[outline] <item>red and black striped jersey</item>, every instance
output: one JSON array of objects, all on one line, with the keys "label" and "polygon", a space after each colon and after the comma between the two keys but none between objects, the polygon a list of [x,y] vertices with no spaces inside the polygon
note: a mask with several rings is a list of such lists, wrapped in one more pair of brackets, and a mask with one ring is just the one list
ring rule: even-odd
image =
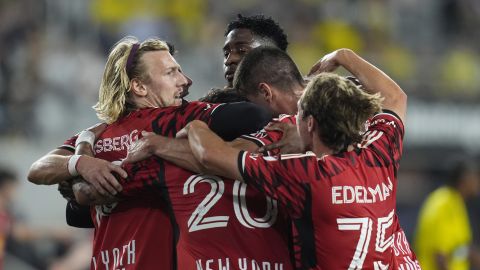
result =
[{"label": "red and black striped jersey", "polygon": [[[97,228],[94,251],[99,257],[94,256],[97,266],[102,263],[103,250],[110,251],[119,243],[134,243],[136,250],[136,264],[144,262],[143,266],[127,266],[127,269],[167,269],[163,261],[168,253],[174,258],[175,268],[180,269],[248,269],[256,268],[275,269],[292,269],[290,249],[290,223],[286,214],[278,211],[277,202],[238,181],[228,180],[213,176],[195,175],[157,157],[153,157],[137,163],[124,165],[130,177],[122,183],[123,187],[122,195],[124,200],[112,207],[107,206],[97,207],[94,213],[95,223]],[[95,150],[97,157],[103,158],[112,156],[112,160],[124,158],[129,145],[138,139],[142,130],[153,131],[164,136],[173,136],[190,120],[201,119],[213,126],[211,118],[218,117],[218,113],[224,111],[226,107],[236,105],[228,104],[221,107],[198,102],[195,106],[204,109],[188,113],[181,109],[168,111],[163,113],[165,109],[155,109],[150,117],[148,111],[142,115],[130,115],[125,119],[109,126],[96,143]],[[168,211],[173,227],[159,220],[165,205]],[[159,248],[165,243],[176,247],[173,254],[165,248]],[[150,118],[151,128],[135,122],[149,122],[142,118]],[[140,247],[145,247],[142,253],[138,252]],[[110,244],[110,237],[115,240]],[[122,153],[112,153],[118,150]]]},{"label": "red and black striped jersey", "polygon": [[153,157],[133,164],[125,164],[124,168],[129,174],[127,181],[122,184],[124,188],[123,195],[134,198],[140,196],[156,198],[163,198],[167,203],[172,214],[175,236],[177,265],[179,269],[261,269],[282,270],[293,269],[290,232],[291,224],[287,214],[278,209],[278,202],[242,182],[216,176],[195,174],[174,165],[158,157]]},{"label": "red and black striped jersey", "polygon": [[[261,129],[255,133],[243,135],[242,134],[241,138],[255,143],[259,147],[270,144],[274,142],[278,141],[282,138],[283,134],[281,131],[273,130],[269,130]],[[296,116],[292,115],[282,114],[276,119],[269,123],[278,123],[276,122],[290,124],[296,125]],[[267,154],[270,156],[279,154],[278,148],[268,152]]]},{"label": "red and black striped jersey", "polygon": [[261,191],[278,200],[293,218],[302,244],[302,265],[312,268],[321,269],[420,269],[415,256],[410,249],[404,233],[400,227],[396,213],[397,172],[402,153],[404,130],[403,124],[391,111],[375,115],[370,121],[363,141],[352,151],[319,158],[312,152],[300,155],[280,155],[275,157],[251,154],[247,152],[241,152],[239,156],[239,169],[246,183],[253,185]]},{"label": "red and black striped jersey", "polygon": [[[283,136],[283,132],[276,130],[267,130],[264,128],[251,134],[242,135],[241,138],[250,141],[254,143],[259,147],[273,143],[279,141]],[[302,249],[302,245],[300,235],[296,227],[291,225],[292,243],[292,248],[294,256],[295,265],[296,269],[303,269],[301,259]],[[278,118],[273,120],[270,124],[277,123],[296,124],[296,116],[292,115],[282,114]],[[280,150],[274,149],[265,153],[263,153],[269,156],[278,155]]]},{"label": "red and black striped jersey", "polygon": [[[112,205],[107,205],[92,207],[91,212],[95,228],[91,269],[176,269],[174,233],[166,202],[146,189],[142,194],[134,198],[128,198]],[[170,137],[175,136],[176,132],[192,120],[198,119],[209,123],[213,112],[222,105],[197,102],[191,102],[175,107],[141,109],[130,113],[108,127],[97,140],[94,147],[96,157],[111,161],[120,161],[126,157],[129,146],[141,137],[141,131],[152,131]],[[62,147],[74,147],[76,135],[65,142]],[[130,192],[127,185],[124,192]]]},{"label": "red and black striped jersey", "polygon": [[145,189],[157,193],[157,197],[161,197],[167,201],[172,213],[175,226],[178,269],[293,269],[290,246],[290,222],[286,214],[279,211],[277,202],[242,182],[222,178],[217,176],[193,174],[159,158],[154,157],[150,159],[133,164],[126,165],[125,168],[129,174],[128,182],[123,185],[129,195],[139,196],[137,192],[144,193]]}]

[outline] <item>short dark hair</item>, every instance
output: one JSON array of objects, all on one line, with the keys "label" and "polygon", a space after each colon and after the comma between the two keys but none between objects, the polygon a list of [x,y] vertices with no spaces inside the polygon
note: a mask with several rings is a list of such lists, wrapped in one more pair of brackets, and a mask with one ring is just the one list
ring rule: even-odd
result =
[{"label": "short dark hair", "polygon": [[4,168],[0,167],[0,189],[3,188],[6,183],[14,182],[18,181],[17,180],[16,174],[11,171]]},{"label": "short dark hair", "polygon": [[235,89],[227,88],[229,89],[213,89],[208,92],[205,96],[200,98],[199,101],[213,103],[228,103],[237,102],[248,101],[245,97],[240,95]]},{"label": "short dark hair", "polygon": [[257,87],[259,83],[264,82],[272,85],[278,88],[278,89],[287,91],[297,85],[303,85],[303,78],[295,63],[286,52],[274,47],[265,46],[261,46],[251,50],[249,53],[247,53],[238,66],[234,76],[233,86],[241,95],[245,96],[251,94],[257,95]]},{"label": "short dark hair", "polygon": [[286,51],[288,44],[287,37],[283,30],[278,23],[274,21],[271,17],[266,17],[263,15],[243,16],[240,14],[238,14],[236,19],[232,21],[227,25],[227,30],[224,32],[226,37],[232,30],[242,28],[248,29],[255,35],[265,38],[271,39],[276,46],[283,51]]}]

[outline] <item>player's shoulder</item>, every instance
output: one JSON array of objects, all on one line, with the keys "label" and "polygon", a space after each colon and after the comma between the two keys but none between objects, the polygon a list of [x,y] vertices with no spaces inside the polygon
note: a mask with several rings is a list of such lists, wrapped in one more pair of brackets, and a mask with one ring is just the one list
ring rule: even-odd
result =
[{"label": "player's shoulder", "polygon": [[212,103],[200,101],[189,101],[191,102],[186,102],[181,105],[180,109],[184,111],[199,111],[197,110],[208,111],[213,112],[214,111],[218,108],[226,105],[226,103]]},{"label": "player's shoulder", "polygon": [[129,127],[133,126],[144,125],[144,123],[148,123],[157,117],[162,108],[142,108],[129,112],[121,118],[114,122],[108,125],[104,132],[119,130],[127,126]]},{"label": "player's shoulder", "polygon": [[370,119],[368,120],[367,124],[370,128],[371,127],[379,125],[384,125],[391,126],[395,128],[399,127],[403,129],[404,125],[400,117],[394,112],[390,110],[384,110],[376,114]]},{"label": "player's shoulder", "polygon": [[189,101],[183,100],[182,104],[175,106],[162,107],[150,108],[141,109],[136,111],[130,115],[131,117],[150,116],[156,116],[160,115],[176,113],[180,113],[183,115],[187,115],[191,112],[206,111],[214,109],[222,104],[217,104],[198,101]]},{"label": "player's shoulder", "polygon": [[280,114],[276,121],[284,123],[295,124],[296,124],[296,117],[295,115],[281,114]]}]

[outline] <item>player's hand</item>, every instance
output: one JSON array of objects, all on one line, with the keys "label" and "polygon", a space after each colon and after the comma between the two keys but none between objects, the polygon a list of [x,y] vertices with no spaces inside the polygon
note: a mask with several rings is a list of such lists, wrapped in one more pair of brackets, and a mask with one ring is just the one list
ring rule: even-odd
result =
[{"label": "player's hand", "polygon": [[105,196],[108,194],[113,195],[113,196],[122,191],[122,187],[114,175],[116,174],[125,179],[129,175],[119,166],[111,163],[105,160],[100,159],[84,155],[82,155],[78,161],[77,166],[77,170],[84,180],[92,185],[101,195]]},{"label": "player's hand", "polygon": [[72,185],[71,181],[63,181],[58,184],[58,190],[63,197],[64,198],[68,201],[75,200],[75,196],[72,189]]},{"label": "player's hand", "polygon": [[118,198],[109,194],[101,195],[96,188],[92,185],[82,180],[79,180],[74,182],[72,189],[74,193],[76,201],[82,205],[101,205],[110,204],[119,201]]},{"label": "player's hand", "polygon": [[161,141],[162,137],[152,132],[142,131],[142,138],[138,140],[129,148],[126,159],[122,162],[127,163],[133,163],[144,160],[154,155],[156,147],[162,145]]},{"label": "player's hand", "polygon": [[262,147],[257,150],[259,152],[271,151],[275,149],[279,149],[281,154],[298,153],[305,152],[301,143],[300,137],[297,131],[296,125],[291,124],[287,123],[277,122],[276,123],[272,123],[265,127],[266,130],[275,131],[279,131],[283,133],[282,138],[278,141]]},{"label": "player's hand", "polygon": [[339,58],[342,53],[344,53],[344,49],[340,49],[326,55],[317,62],[311,69],[308,75],[309,76],[317,75],[323,72],[332,72],[336,70],[339,66],[340,65]]}]

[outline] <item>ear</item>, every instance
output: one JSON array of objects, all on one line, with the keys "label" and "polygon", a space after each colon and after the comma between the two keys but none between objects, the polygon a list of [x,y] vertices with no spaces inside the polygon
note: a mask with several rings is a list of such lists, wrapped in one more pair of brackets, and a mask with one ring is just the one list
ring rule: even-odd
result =
[{"label": "ear", "polygon": [[130,86],[132,93],[138,96],[143,97],[147,95],[148,93],[148,91],[146,87],[139,79],[135,78],[131,80],[130,85]]},{"label": "ear", "polygon": [[258,87],[260,91],[260,95],[269,103],[272,101],[273,97],[272,88],[266,83],[259,83]]},{"label": "ear", "polygon": [[313,116],[311,115],[309,115],[307,120],[307,128],[309,133],[310,131],[310,133],[314,131],[317,127],[316,122]]}]

